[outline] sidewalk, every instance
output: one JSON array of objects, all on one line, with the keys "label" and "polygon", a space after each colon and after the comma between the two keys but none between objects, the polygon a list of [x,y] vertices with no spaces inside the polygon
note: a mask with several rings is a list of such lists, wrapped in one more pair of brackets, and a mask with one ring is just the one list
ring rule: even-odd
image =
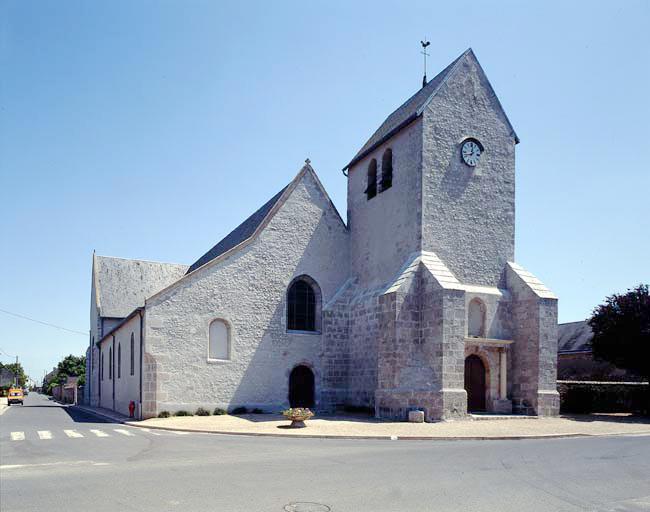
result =
[{"label": "sidewalk", "polygon": [[8,402],[6,397],[0,397],[0,415],[2,415],[9,407]]},{"label": "sidewalk", "polygon": [[633,434],[650,434],[650,418],[643,418],[622,414],[606,414],[527,419],[515,418],[492,421],[483,419],[430,423],[387,422],[364,416],[356,415],[315,417],[307,422],[308,427],[301,429],[287,429],[289,422],[280,415],[268,414],[236,415],[157,418],[141,421],[124,421],[128,425],[151,428],[225,434],[264,436],[368,439],[425,439],[454,440],[521,439]]}]

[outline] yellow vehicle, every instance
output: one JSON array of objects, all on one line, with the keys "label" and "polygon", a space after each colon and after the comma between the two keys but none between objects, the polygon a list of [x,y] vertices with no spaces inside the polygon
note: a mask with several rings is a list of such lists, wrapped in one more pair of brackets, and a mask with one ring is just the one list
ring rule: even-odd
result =
[{"label": "yellow vehicle", "polygon": [[8,391],[8,397],[7,395],[9,405],[16,403],[23,405],[24,396],[23,392],[24,391],[20,388],[11,387]]}]

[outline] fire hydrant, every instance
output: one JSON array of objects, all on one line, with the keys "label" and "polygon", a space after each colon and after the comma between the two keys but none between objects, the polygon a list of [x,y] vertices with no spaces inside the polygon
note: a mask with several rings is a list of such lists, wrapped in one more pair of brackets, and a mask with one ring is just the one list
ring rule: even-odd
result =
[{"label": "fire hydrant", "polygon": [[130,418],[133,418],[134,416],[135,405],[134,401],[130,401],[128,408],[129,408],[129,414]]}]

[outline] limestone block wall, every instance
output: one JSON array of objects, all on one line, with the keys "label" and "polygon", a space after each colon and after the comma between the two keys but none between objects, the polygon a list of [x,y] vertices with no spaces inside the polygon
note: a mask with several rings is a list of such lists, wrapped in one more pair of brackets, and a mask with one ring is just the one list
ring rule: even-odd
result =
[{"label": "limestone block wall", "polygon": [[[320,287],[323,304],[327,304],[348,278],[348,231],[312,174],[303,173],[286,199],[269,222],[252,242],[222,259],[197,270],[147,301],[145,328],[145,413],[150,416],[164,410],[194,409],[198,407],[233,407],[242,405],[276,411],[288,405],[288,380],[290,371],[298,364],[310,365],[316,376],[316,408],[320,406],[322,387],[322,333],[287,332],[286,322],[286,294],[288,285],[297,275],[308,274]],[[230,358],[226,360],[208,360],[209,323],[215,319],[223,319],[230,327]]]},{"label": "limestone block wall", "polygon": [[[514,258],[515,170],[515,146],[514,135],[477,61],[469,54],[464,59],[458,72],[452,75],[426,108],[423,115],[422,170],[422,250],[435,252],[461,282],[476,285],[496,286],[502,284],[502,271],[506,263]],[[485,148],[477,166],[472,168],[462,162],[460,152],[462,142],[469,137],[477,138]]]},{"label": "limestone block wall", "polygon": [[350,362],[350,346],[349,342],[350,330],[350,303],[356,288],[355,283],[349,279],[330,302],[323,309],[323,332],[322,375],[321,409],[333,412],[348,404],[348,393]]},{"label": "limestone block wall", "polygon": [[508,288],[512,295],[513,336],[512,357],[511,388],[514,411],[542,416],[557,415],[559,411],[559,397],[556,387],[557,365],[557,298],[532,275],[516,264],[509,263],[506,269]]},{"label": "limestone block wall", "polygon": [[408,411],[416,408],[425,410],[426,421],[463,417],[466,413],[466,395],[464,384],[465,292],[461,289],[443,288],[429,272],[421,266],[412,277],[403,281],[399,289],[385,294],[382,298],[382,325],[379,350],[379,378],[375,404],[377,417],[404,419]]},{"label": "limestone block wall", "polygon": [[349,355],[348,388],[346,400],[347,404],[360,407],[373,407],[375,390],[377,386],[377,350],[378,340],[381,336],[380,313],[381,309],[380,304],[381,289],[360,291],[350,302]]},{"label": "limestone block wall", "polygon": [[[418,119],[349,169],[348,182],[348,220],[351,233],[351,273],[359,278],[359,285],[366,290],[376,288],[393,277],[410,254],[419,249],[421,244],[421,187],[420,170],[421,166],[422,120]],[[378,165],[378,181],[381,181],[381,169],[382,156],[386,148],[391,148],[393,156],[393,186],[368,201],[365,192],[367,185],[367,170],[370,160],[376,158]]]}]

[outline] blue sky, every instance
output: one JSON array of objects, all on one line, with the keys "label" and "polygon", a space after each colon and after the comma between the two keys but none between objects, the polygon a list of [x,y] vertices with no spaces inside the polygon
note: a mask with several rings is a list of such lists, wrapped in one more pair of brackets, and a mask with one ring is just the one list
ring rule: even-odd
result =
[{"label": "blue sky", "polygon": [[[340,170],[383,120],[421,85],[420,38],[430,38],[429,77],[434,75],[467,48],[472,46],[522,141],[517,147],[516,258],[560,296],[560,321],[583,320],[604,297],[650,280],[649,134],[650,122],[650,1],[575,2],[362,2],[40,1],[3,0],[0,9],[0,308],[83,332],[88,331],[92,249],[99,254],[189,264],[290,181],[308,156],[339,210],[346,215],[345,180]],[[32,377],[39,378],[67,353],[83,354],[89,338],[0,313],[0,362],[18,354]]]}]

